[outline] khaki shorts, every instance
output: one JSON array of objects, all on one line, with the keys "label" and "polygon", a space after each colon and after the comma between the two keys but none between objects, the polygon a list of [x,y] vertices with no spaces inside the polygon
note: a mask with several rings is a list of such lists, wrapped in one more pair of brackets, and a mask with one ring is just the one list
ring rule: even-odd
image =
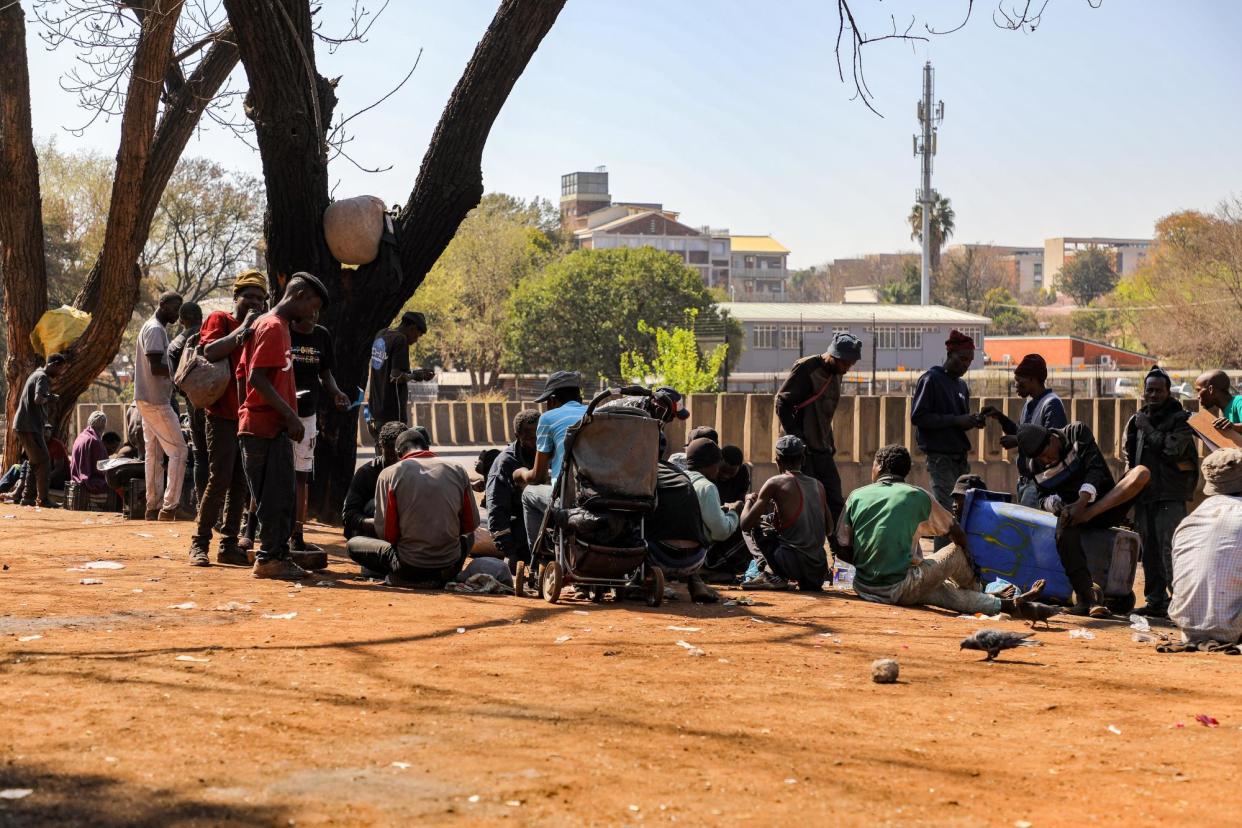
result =
[{"label": "khaki shorts", "polygon": [[294,445],[294,461],[295,471],[308,473],[313,472],[315,448],[317,433],[317,415],[299,418],[304,426],[304,435],[302,440]]}]

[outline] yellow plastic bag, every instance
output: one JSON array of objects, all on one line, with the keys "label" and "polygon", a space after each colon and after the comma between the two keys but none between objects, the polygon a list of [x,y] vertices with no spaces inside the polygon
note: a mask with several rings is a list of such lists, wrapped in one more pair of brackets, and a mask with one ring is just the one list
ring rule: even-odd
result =
[{"label": "yellow plastic bag", "polygon": [[44,313],[30,335],[32,345],[35,351],[41,354],[45,359],[52,354],[63,351],[79,338],[92,320],[90,314],[68,306],[63,306]]}]

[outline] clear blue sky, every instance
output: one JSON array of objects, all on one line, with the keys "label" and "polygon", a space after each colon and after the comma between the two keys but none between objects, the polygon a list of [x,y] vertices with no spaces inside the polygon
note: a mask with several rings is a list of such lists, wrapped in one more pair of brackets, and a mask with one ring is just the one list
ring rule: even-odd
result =
[{"label": "clear blue sky", "polygon": [[[1211,209],[1224,198],[1242,194],[1242,166],[1239,162],[1242,3],[1224,0],[1107,0],[1095,11],[1083,0],[1052,0],[1035,34],[1003,31],[990,22],[996,0],[976,0],[976,15],[965,30],[921,44],[881,43],[866,51],[868,79],[883,119],[851,99],[853,87],[837,80],[834,54],[835,4],[826,0],[628,0],[570,0],[495,124],[483,159],[486,189],[557,200],[561,173],[607,165],[614,198],[662,202],[689,223],[728,227],[735,233],[772,233],[791,249],[797,267],[855,254],[912,248],[906,223],[919,170],[910,150],[923,60],[931,59],[937,68],[937,95],[947,103],[934,185],[953,200],[960,240],[1029,245],[1057,235],[1147,236],[1160,215],[1182,208]],[[365,175],[341,159],[332,166],[339,196],[371,192],[390,202],[406,200],[441,108],[496,8],[489,0],[394,0],[367,42],[319,58],[323,75],[341,75],[339,111],[350,113],[373,101],[405,73],[419,48],[426,50],[414,79],[381,108],[359,118],[351,155],[370,166],[394,165],[386,174]],[[60,129],[85,120],[55,79],[70,64],[71,52],[46,53],[30,25],[36,131],[66,147],[89,146],[114,154],[118,123],[96,125],[80,140]],[[947,29],[957,22],[967,0],[853,0],[866,31],[878,33],[922,7],[919,19]],[[213,126],[202,131],[186,151],[258,173],[258,155]]]}]

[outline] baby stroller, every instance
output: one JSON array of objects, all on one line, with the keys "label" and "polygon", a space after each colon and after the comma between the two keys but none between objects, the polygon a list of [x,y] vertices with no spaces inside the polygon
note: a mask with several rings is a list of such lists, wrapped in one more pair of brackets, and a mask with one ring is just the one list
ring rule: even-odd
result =
[{"label": "baby stroller", "polygon": [[591,401],[582,419],[566,433],[563,466],[532,552],[531,567],[519,561],[515,575],[516,595],[523,596],[523,583],[537,589],[545,600],[556,603],[565,584],[586,587],[597,602],[611,589],[619,596],[627,589],[642,588],[649,606],[660,606],[664,597],[663,571],[646,565],[647,548],[643,532],[644,517],[655,507],[659,448],[659,423],[640,408],[619,405],[600,408],[601,403],[620,396],[650,396],[650,390],[637,386],[604,390]]}]

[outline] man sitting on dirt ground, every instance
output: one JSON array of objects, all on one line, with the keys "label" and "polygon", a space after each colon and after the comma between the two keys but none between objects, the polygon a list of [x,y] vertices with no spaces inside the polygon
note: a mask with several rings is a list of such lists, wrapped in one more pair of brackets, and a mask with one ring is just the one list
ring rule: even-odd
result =
[{"label": "man sitting on dirt ground", "polygon": [[515,439],[502,450],[486,471],[485,504],[487,511],[487,525],[498,551],[507,560],[511,573],[519,560],[530,564],[530,554],[524,521],[521,492],[513,482],[513,475],[519,468],[530,467],[534,462],[536,450],[536,438],[540,413],[534,409],[524,409],[515,415],[512,426]]},{"label": "man sitting on dirt ground", "polygon": [[581,397],[581,374],[569,371],[557,371],[552,374],[545,384],[545,389],[534,402],[545,404],[545,410],[539,419],[536,432],[536,451],[532,467],[516,469],[512,475],[513,483],[521,490],[525,524],[530,550],[534,551],[544,516],[552,500],[553,489],[562,469],[565,454],[564,445],[565,435],[570,427],[580,421],[587,408]]},{"label": "man sitting on dirt ground", "polygon": [[[904,606],[928,605],[967,614],[1008,612],[1023,618],[1038,619],[1041,606],[1033,602],[1043,590],[1043,581],[1037,581],[1029,592],[1016,598],[1002,598],[981,592],[974,567],[966,551],[966,535],[951,513],[925,490],[904,482],[913,465],[909,451],[902,445],[888,445],[876,452],[871,472],[873,483],[855,490],[848,498],[837,533],[839,557],[855,565],[854,590],[867,601]],[[921,550],[921,538],[947,536],[953,543],[925,557]]]},{"label": "man sitting on dirt ground", "polygon": [[346,540],[356,536],[378,537],[374,521],[376,484],[382,471],[397,462],[396,441],[405,428],[399,421],[385,423],[377,436],[381,455],[369,461],[357,469],[352,479],[343,504],[342,520]]},{"label": "man sitting on dirt ground", "polygon": [[[723,462],[721,448],[710,439],[701,436],[687,446],[687,466],[686,473],[692,484],[699,506],[700,517],[706,541],[713,545],[726,541],[739,532],[742,502],[722,503],[715,483]],[[700,573],[709,550],[705,547],[697,557],[697,562],[693,567],[683,566],[674,570],[657,561],[665,570],[665,574],[685,578],[690,596],[695,603],[717,603],[719,595],[708,586]]]},{"label": "man sitting on dirt ground", "polygon": [[1172,547],[1173,569],[1172,599],[1167,615],[1181,630],[1184,643],[1196,647],[1236,647],[1242,637],[1242,543],[1242,450],[1230,447],[1212,452],[1202,463],[1205,500],[1184,519],[1174,534]]},{"label": "man sitting on dirt ground", "polygon": [[1093,583],[1082,542],[1082,533],[1087,530],[1116,527],[1123,522],[1134,500],[1150,481],[1150,471],[1143,465],[1135,465],[1116,483],[1090,429],[1082,422],[1072,422],[1063,429],[1050,429],[1032,423],[1020,426],[1017,434],[1019,451],[1032,459],[1030,468],[1039,491],[1041,508],[1059,517],[1056,533],[1058,555],[1077,599],[1070,614],[1104,618],[1111,613],[1103,604],[1099,588]]},{"label": "man sitting on dirt ground", "polygon": [[440,589],[460,572],[473,543],[475,530],[479,522],[479,511],[466,472],[456,463],[424,462],[433,459],[425,432],[412,428],[402,432],[396,443],[399,461],[380,472],[375,491],[375,525],[381,537],[373,538],[357,535],[347,542],[348,553],[363,569],[364,573],[384,577],[390,585]]},{"label": "man sitting on dirt ground", "polygon": [[70,457],[70,476],[73,482],[90,494],[98,495],[108,493],[108,487],[103,471],[98,468],[98,464],[108,459],[108,452],[103,439],[107,424],[107,415],[98,409],[90,414],[86,428],[75,438]]},{"label": "man sitting on dirt ground", "polygon": [[801,591],[820,592],[827,574],[827,558],[824,549],[827,534],[831,529],[831,519],[825,489],[820,481],[801,472],[807,445],[795,435],[784,435],[776,443],[776,462],[779,473],[765,482],[758,493],[747,495],[740,526],[747,534],[755,557],[766,560],[767,570],[761,566],[758,575],[742,584],[743,589],[785,590],[791,581],[797,582]]},{"label": "man sitting on dirt ground", "polygon": [[[709,548],[703,571],[700,573],[706,582],[734,584],[739,576],[743,575],[754,560],[741,529],[739,520],[738,529],[727,539],[714,543]],[[751,486],[752,474],[751,466],[745,462],[740,448],[731,444],[721,447],[722,462],[715,483],[721,503],[744,503]]]},{"label": "man sitting on dirt ground", "polygon": [[690,443],[699,438],[706,438],[719,445],[719,436],[717,430],[710,426],[696,426],[690,430],[682,450],[671,454],[667,461],[683,471],[687,468],[687,450]]}]

